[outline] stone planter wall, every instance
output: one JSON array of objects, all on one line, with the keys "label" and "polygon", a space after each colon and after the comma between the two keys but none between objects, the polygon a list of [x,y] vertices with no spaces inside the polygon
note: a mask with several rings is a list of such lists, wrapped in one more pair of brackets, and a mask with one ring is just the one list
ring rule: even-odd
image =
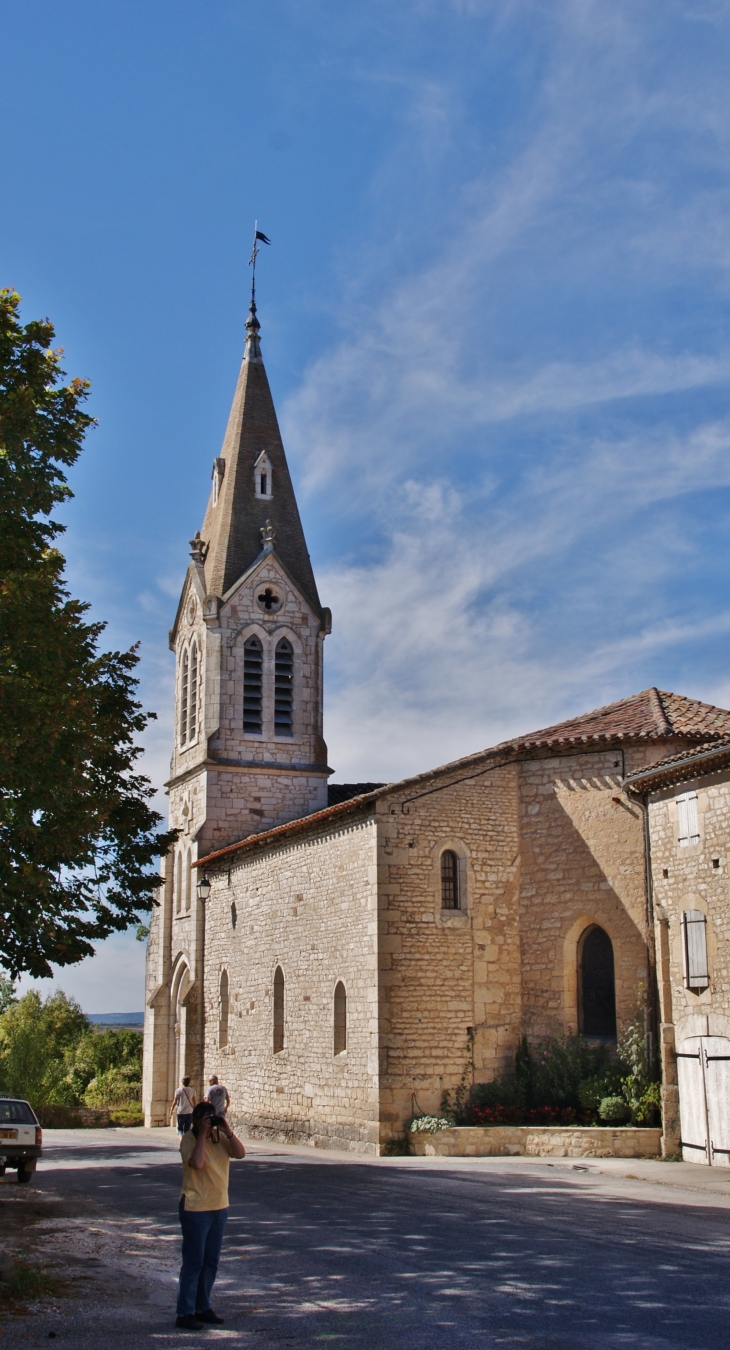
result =
[{"label": "stone planter wall", "polygon": [[446,1128],[434,1133],[411,1132],[407,1135],[411,1152],[418,1156],[468,1157],[477,1156],[511,1156],[606,1158],[658,1157],[661,1152],[661,1128],[621,1127],[494,1126],[490,1127],[460,1127]]}]

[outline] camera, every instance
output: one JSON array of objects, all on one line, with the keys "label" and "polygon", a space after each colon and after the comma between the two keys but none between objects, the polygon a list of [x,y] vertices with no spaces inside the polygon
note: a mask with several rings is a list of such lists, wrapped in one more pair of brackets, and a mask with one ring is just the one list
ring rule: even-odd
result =
[{"label": "camera", "polygon": [[221,1127],[226,1123],[224,1116],[216,1114],[208,1116],[211,1127]]}]

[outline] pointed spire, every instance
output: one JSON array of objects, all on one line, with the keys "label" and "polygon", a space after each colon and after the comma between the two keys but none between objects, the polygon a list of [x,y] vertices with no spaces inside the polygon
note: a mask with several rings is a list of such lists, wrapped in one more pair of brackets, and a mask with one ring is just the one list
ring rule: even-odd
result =
[{"label": "pointed spire", "polygon": [[[318,615],[322,612],[259,342],[259,325],[253,293],[248,319],[246,347],[220,456],[225,462],[224,471],[217,476],[218,494],[212,492],[200,536],[204,553],[205,590],[210,594],[223,597],[263,552],[273,552],[281,560],[295,584]],[[264,490],[255,473],[256,465],[262,463],[262,455],[268,463]],[[198,559],[202,549],[196,547]]]}]

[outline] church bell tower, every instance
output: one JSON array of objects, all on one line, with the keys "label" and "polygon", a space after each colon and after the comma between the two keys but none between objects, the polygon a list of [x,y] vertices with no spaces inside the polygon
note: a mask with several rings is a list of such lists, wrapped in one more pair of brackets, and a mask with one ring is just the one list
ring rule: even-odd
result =
[{"label": "church bell tower", "polygon": [[221,452],[213,461],[211,491],[201,530],[196,534],[169,645],[175,654],[174,740],[169,783],[170,826],[182,832],[165,863],[164,899],[154,914],[148,947],[145,1022],[145,1111],[148,1124],[166,1124],[167,1104],[183,1071],[191,1074],[194,1084],[202,1072],[202,992],[205,933],[204,905],[197,899],[194,861],[226,845],[327,806],[327,754],[322,725],[323,640],[331,628],[330,611],[321,607],[261,352],[255,298],[252,292],[245,350]]}]

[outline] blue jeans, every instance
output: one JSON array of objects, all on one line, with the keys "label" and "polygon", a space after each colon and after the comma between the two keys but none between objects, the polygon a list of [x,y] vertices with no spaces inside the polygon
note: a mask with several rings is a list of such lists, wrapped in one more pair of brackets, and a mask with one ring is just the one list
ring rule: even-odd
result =
[{"label": "blue jeans", "polygon": [[182,1234],[182,1264],[178,1284],[177,1315],[185,1315],[208,1310],[211,1306],[210,1297],[217,1272],[228,1210],[196,1211],[185,1210],[185,1199],[181,1197],[179,1211]]},{"label": "blue jeans", "polygon": [[191,1128],[192,1118],[192,1113],[177,1114],[177,1128],[179,1133],[182,1134],[186,1133]]}]

